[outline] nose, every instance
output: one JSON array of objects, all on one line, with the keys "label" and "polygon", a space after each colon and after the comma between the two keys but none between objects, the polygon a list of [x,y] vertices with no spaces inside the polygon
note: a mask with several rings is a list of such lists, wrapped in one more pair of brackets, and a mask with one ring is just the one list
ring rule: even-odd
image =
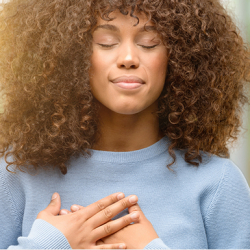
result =
[{"label": "nose", "polygon": [[121,47],[119,55],[117,62],[117,66],[118,68],[131,69],[135,69],[139,67],[139,59],[135,46],[132,44],[124,44],[126,45],[122,46]]}]

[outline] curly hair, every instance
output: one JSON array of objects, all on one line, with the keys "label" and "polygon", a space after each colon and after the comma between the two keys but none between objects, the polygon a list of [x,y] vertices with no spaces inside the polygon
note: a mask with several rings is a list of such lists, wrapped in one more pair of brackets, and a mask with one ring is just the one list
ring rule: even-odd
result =
[{"label": "curly hair", "polygon": [[69,160],[72,156],[87,155],[95,142],[98,134],[98,107],[91,92],[89,81],[90,58],[92,51],[92,37],[91,32],[97,23],[97,19],[111,20],[109,14],[116,10],[138,19],[135,13],[144,13],[154,24],[169,52],[168,72],[163,91],[159,99],[159,109],[157,113],[160,121],[160,129],[170,140],[169,152],[173,159],[171,166],[176,160],[175,149],[185,150],[185,161],[195,166],[202,162],[202,151],[224,157],[229,157],[228,143],[237,139],[240,130],[243,106],[248,102],[246,85],[250,80],[250,53],[232,19],[217,0],[52,0],[13,0],[3,5],[0,14],[0,80],[4,112],[0,116],[0,153],[7,163],[7,169],[12,165],[21,170],[29,166],[36,168],[47,166],[59,168],[62,173],[66,174]]}]

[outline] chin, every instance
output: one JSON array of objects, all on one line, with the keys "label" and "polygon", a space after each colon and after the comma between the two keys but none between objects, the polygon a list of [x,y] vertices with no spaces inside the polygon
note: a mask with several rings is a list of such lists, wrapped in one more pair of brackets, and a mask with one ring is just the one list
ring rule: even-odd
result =
[{"label": "chin", "polygon": [[114,112],[122,115],[132,115],[137,114],[141,112],[141,110],[133,108],[132,109],[130,108],[120,108],[122,109],[117,109],[113,110]]}]

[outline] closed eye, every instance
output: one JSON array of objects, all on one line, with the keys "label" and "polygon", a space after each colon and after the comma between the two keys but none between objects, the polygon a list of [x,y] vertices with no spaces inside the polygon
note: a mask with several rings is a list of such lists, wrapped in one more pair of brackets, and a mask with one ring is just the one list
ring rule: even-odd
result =
[{"label": "closed eye", "polygon": [[111,45],[105,44],[99,44],[98,42],[98,46],[99,45],[102,47],[106,48],[110,48],[115,45],[117,44],[109,44]]},{"label": "closed eye", "polygon": [[[117,44],[99,44],[98,42],[98,46],[99,45],[102,47],[106,48],[110,48],[114,46],[115,45]],[[157,43],[156,45],[148,46],[142,45],[138,45],[141,46],[143,48],[147,49],[151,49],[156,47],[157,46],[159,45]]]},{"label": "closed eye", "polygon": [[156,45],[151,46],[139,45],[139,46],[143,47],[141,48],[149,49],[156,48],[154,47],[158,46],[158,44]]}]

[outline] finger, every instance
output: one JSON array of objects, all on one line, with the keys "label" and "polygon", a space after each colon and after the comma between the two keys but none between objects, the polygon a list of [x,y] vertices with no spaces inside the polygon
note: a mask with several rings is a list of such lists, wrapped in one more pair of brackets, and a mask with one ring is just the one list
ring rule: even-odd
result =
[{"label": "finger", "polygon": [[137,211],[143,213],[139,205],[138,204],[137,202],[135,205],[134,203],[134,205],[129,207],[128,210],[129,213],[132,213]]},{"label": "finger", "polygon": [[78,205],[72,205],[71,208],[71,212],[75,212],[79,210],[86,208],[85,207]]},{"label": "finger", "polygon": [[95,242],[116,232],[127,226],[133,222],[137,222],[139,219],[140,215],[138,212],[134,212],[134,213],[129,214],[120,218],[109,222],[99,227],[92,231],[92,233],[93,241]]},{"label": "finger", "polygon": [[66,209],[62,209],[61,211],[60,209],[59,215],[65,215],[73,213],[71,212],[70,211]]},{"label": "finger", "polygon": [[103,240],[101,239],[97,241],[96,240],[96,245],[101,245],[105,244]]},{"label": "finger", "polygon": [[123,193],[115,193],[113,194],[108,196],[88,206],[81,210],[80,210],[76,212],[82,213],[85,219],[86,220],[90,218],[110,205],[115,203],[125,197]]},{"label": "finger", "polygon": [[142,219],[146,218],[143,212],[137,202],[136,204],[135,204],[132,206],[128,208],[129,215],[130,214],[136,212],[138,212],[140,215],[138,223],[141,219]]},{"label": "finger", "polygon": [[54,193],[52,196],[52,197],[50,204],[44,209],[44,213],[45,212],[47,213],[55,216],[59,214],[61,205],[60,195],[58,193]]},{"label": "finger", "polygon": [[95,249],[126,249],[126,245],[123,243],[118,244],[120,243],[116,244],[109,244],[99,245],[94,248]]},{"label": "finger", "polygon": [[98,227],[109,221],[119,213],[123,211],[125,209],[131,206],[136,203],[137,203],[138,199],[139,198],[135,195],[131,195],[127,197],[122,199],[119,201],[106,207],[96,214],[89,219],[88,222],[93,229]]},{"label": "finger", "polygon": [[123,211],[125,209],[131,206],[136,203],[137,203],[138,199],[139,198],[135,195],[131,195],[107,207],[89,219],[89,222],[91,226],[93,229],[98,227],[101,225],[102,225],[110,220],[119,213]]}]

